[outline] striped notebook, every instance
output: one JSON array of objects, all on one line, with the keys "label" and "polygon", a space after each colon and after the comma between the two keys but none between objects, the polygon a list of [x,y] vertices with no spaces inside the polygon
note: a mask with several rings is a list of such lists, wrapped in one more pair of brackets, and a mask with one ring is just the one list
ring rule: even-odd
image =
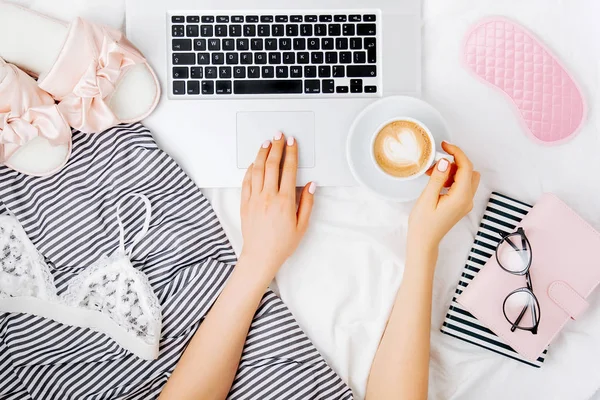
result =
[{"label": "striped notebook", "polygon": [[500,232],[510,233],[514,232],[516,226],[529,211],[532,206],[493,191],[490,198],[476,237],[474,244],[471,250],[441,330],[445,334],[449,335],[537,368],[541,367],[547,350],[534,363],[522,357],[499,337],[480,323],[477,319],[463,308],[456,299],[469,284],[475,276],[493,254],[500,239]]}]

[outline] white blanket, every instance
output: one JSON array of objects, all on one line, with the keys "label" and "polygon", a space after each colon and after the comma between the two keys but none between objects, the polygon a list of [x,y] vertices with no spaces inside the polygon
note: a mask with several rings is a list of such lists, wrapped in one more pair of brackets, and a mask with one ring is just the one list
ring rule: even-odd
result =
[{"label": "white blanket", "polygon": [[[600,291],[591,295],[592,306],[583,318],[567,326],[550,348],[546,363],[539,371],[441,334],[439,330],[491,188],[532,203],[544,191],[554,192],[600,230],[600,116],[600,3],[596,0],[424,0],[423,97],[440,110],[451,128],[453,141],[464,148],[482,173],[483,185],[477,196],[475,210],[452,231],[443,242],[436,275],[432,324],[430,399],[528,399],[587,400],[597,393],[600,400]],[[378,199],[359,188],[319,188],[311,228],[297,253],[282,269],[276,278],[280,293],[304,329],[337,372],[351,384],[359,399],[363,394],[370,365],[394,297],[402,277],[407,218],[412,204],[395,204]],[[473,78],[459,64],[460,44],[468,26],[482,16],[499,14],[514,18],[537,34],[558,55],[583,87],[590,109],[588,120],[579,137],[560,147],[543,147],[533,143],[525,136],[511,106],[500,93]],[[116,26],[122,25],[124,0],[22,0],[25,4],[67,20],[78,14]],[[239,225],[239,190],[206,190],[238,251],[242,243]]]}]

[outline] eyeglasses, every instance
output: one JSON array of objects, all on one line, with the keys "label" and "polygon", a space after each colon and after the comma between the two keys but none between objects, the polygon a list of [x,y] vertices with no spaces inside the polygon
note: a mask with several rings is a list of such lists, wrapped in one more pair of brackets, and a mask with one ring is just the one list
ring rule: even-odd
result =
[{"label": "eyeglasses", "polygon": [[519,227],[516,232],[509,234],[505,234],[499,243],[496,250],[496,259],[501,268],[507,272],[516,275],[525,276],[526,280],[526,286],[515,290],[506,297],[503,304],[503,308],[504,316],[511,325],[511,333],[518,329],[529,331],[533,334],[537,334],[541,313],[538,300],[533,291],[530,269],[532,261],[532,251],[530,243],[523,229]]}]

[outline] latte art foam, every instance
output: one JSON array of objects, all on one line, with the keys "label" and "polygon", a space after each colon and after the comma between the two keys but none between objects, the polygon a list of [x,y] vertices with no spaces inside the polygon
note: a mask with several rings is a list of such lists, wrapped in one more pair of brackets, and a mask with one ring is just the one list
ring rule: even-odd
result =
[{"label": "latte art foam", "polygon": [[431,156],[432,150],[432,144],[428,135],[424,128],[415,122],[403,120],[388,123],[378,134],[374,142],[373,151],[374,156],[377,163],[386,173],[395,177],[409,177],[422,171]]}]

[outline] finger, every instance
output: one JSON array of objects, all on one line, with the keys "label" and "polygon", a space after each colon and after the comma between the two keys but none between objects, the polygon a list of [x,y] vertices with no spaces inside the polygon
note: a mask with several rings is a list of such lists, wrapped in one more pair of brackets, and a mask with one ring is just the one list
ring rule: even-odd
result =
[{"label": "finger", "polygon": [[252,173],[252,188],[253,192],[261,193],[264,181],[264,173],[266,160],[270,150],[271,146],[271,141],[265,141],[262,145],[253,164]]},{"label": "finger", "polygon": [[244,177],[242,184],[241,203],[242,208],[249,200],[252,192],[252,173],[253,165],[251,164],[247,170]]},{"label": "finger", "polygon": [[310,216],[311,215],[314,202],[314,196],[317,187],[315,182],[311,182],[304,187],[301,195],[297,215],[297,226],[298,230],[301,234],[305,233],[308,227]]},{"label": "finger", "polygon": [[476,193],[480,183],[480,177],[481,177],[479,172],[475,171],[473,174],[471,184],[473,197],[474,197]]},{"label": "finger", "polygon": [[443,188],[445,183],[448,179],[451,170],[450,166],[450,162],[446,159],[442,158],[437,163],[431,175],[429,182],[423,192],[421,196],[425,201],[429,202],[433,205],[437,205],[440,193]]},{"label": "finger", "polygon": [[[457,165],[453,163],[451,163],[450,167],[450,171],[448,180],[445,182],[444,187],[447,188],[451,187],[454,182],[454,176],[457,170]],[[432,173],[436,167],[436,163],[426,171],[426,175],[431,176]]]},{"label": "finger", "polygon": [[266,161],[265,170],[265,177],[263,190],[267,190],[271,192],[279,192],[279,180],[282,156],[285,143],[285,139],[282,133],[278,132],[274,137],[270,151]]},{"label": "finger", "polygon": [[461,191],[464,193],[469,193],[471,186],[471,180],[473,173],[473,166],[470,160],[466,155],[459,147],[443,141],[442,145],[443,149],[454,157],[457,168],[454,178],[455,184],[451,187],[451,191]]},{"label": "finger", "polygon": [[293,135],[287,138],[285,154],[282,171],[281,183],[280,188],[280,192],[285,192],[289,194],[295,194],[298,163],[298,147]]}]

